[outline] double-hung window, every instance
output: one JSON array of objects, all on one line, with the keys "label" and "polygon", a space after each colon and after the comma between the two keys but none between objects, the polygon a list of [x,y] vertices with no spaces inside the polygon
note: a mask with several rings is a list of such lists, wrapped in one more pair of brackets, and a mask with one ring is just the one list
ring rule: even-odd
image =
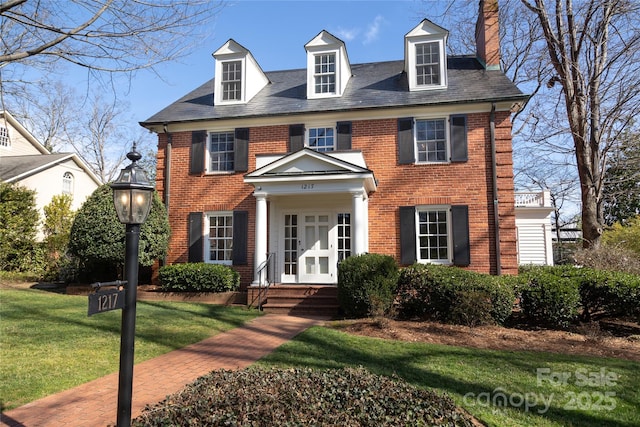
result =
[{"label": "double-hung window", "polygon": [[418,261],[422,261],[438,263],[449,263],[451,260],[450,248],[449,213],[449,207],[429,207],[427,208],[419,208],[416,210],[417,218],[417,225]]},{"label": "double-hung window", "polygon": [[447,138],[446,119],[442,118],[436,119],[416,120],[415,127],[416,125],[416,150],[418,162],[446,162],[449,158],[447,151]]},{"label": "double-hung window", "polygon": [[329,53],[327,54],[319,54],[315,56],[314,75],[314,86],[316,94],[328,94],[336,93],[336,53]]},{"label": "double-hung window", "polygon": [[205,240],[206,249],[205,252],[205,261],[213,263],[231,264],[233,260],[233,212],[211,212],[206,215],[207,224],[205,229],[207,233]]},{"label": "double-hung window", "polygon": [[234,131],[230,132],[213,132],[209,134],[209,147],[208,151],[209,161],[209,172],[219,172],[234,171]]},{"label": "double-hung window", "polygon": [[307,132],[307,146],[312,149],[316,151],[323,152],[334,151],[336,147],[335,144],[335,129],[332,127],[310,127]]},{"label": "double-hung window", "polygon": [[438,42],[428,42],[428,43],[415,44],[416,60],[416,79],[417,86],[432,86],[441,84],[440,71],[440,50]]},{"label": "double-hung window", "polygon": [[470,266],[469,210],[467,205],[421,205],[419,206],[403,206],[399,208],[400,220],[400,234],[401,260],[402,264],[409,265],[417,261],[427,263],[453,264],[459,266]]},{"label": "double-hung window", "polygon": [[230,61],[222,63],[222,101],[238,101],[242,99],[242,61]]}]

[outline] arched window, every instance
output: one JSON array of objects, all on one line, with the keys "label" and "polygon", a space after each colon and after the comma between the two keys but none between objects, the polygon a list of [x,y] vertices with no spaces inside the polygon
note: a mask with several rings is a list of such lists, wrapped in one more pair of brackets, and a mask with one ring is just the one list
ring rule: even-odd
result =
[{"label": "arched window", "polygon": [[65,172],[63,176],[62,189],[63,194],[67,194],[72,195],[73,193],[73,179],[74,181],[73,175],[69,172]]}]

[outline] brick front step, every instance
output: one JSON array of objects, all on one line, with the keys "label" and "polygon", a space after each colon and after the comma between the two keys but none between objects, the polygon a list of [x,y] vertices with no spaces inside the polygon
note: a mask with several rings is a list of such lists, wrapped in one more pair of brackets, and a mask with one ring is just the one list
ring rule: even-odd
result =
[{"label": "brick front step", "polygon": [[[289,314],[335,316],[338,314],[339,308],[337,296],[337,287],[332,285],[318,285],[298,284],[290,285],[274,284],[269,287],[266,297],[263,301],[262,308],[265,312],[283,314]],[[258,306],[259,296],[259,289],[251,286],[248,290],[248,297],[249,305],[254,306]],[[263,288],[262,293],[266,292]]]}]

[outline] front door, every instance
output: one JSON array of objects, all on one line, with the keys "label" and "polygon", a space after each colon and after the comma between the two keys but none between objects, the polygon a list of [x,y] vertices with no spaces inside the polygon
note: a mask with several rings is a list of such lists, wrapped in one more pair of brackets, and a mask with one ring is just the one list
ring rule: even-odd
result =
[{"label": "front door", "polygon": [[300,214],[284,214],[284,272],[283,281],[288,282],[311,283],[336,283],[336,275],[335,248],[331,215],[327,213],[302,213]]}]

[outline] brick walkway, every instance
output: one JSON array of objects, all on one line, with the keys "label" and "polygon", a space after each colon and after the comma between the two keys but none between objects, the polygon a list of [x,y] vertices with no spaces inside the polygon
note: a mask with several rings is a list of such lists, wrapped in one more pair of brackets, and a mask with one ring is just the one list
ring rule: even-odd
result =
[{"label": "brick walkway", "polygon": [[[135,365],[133,382],[132,417],[136,417],[146,405],[158,402],[208,372],[218,369],[243,369],[312,325],[321,324],[323,319],[268,314],[250,321],[243,326],[215,336],[184,348]],[[86,426],[91,427],[115,425],[117,414],[118,372],[65,391],[46,397],[2,414],[0,425],[35,427],[56,426],[75,427]]]}]

